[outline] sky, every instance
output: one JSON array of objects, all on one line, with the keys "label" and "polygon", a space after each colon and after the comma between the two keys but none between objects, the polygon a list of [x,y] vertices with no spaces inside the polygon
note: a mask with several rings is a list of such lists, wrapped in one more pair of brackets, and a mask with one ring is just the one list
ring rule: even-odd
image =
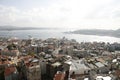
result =
[{"label": "sky", "polygon": [[0,0],[0,26],[9,26],[26,27],[40,27],[57,28],[65,28],[84,29],[116,29],[120,28],[120,0]]}]

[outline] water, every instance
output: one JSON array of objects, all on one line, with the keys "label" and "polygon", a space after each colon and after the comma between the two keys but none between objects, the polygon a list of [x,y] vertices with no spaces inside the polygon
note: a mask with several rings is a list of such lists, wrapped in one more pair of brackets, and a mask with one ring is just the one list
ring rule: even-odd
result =
[{"label": "water", "polygon": [[74,39],[79,42],[91,42],[95,41],[100,42],[110,42],[111,43],[116,42],[120,42],[120,38],[110,37],[106,36],[102,36],[88,35],[74,34],[67,34],[62,32],[64,32],[67,30],[60,30],[56,29],[58,30],[52,29],[48,29],[50,30],[47,29],[45,30],[20,30],[6,31],[0,31],[0,37],[17,37],[21,39],[25,39],[30,37],[27,37],[30,35],[35,38],[45,39],[50,38],[61,38],[65,36],[66,38],[70,39]]}]

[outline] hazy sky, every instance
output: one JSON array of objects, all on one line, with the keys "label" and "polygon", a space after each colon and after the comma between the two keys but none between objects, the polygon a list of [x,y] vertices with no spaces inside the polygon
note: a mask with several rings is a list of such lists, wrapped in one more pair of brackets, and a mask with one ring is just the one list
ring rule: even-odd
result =
[{"label": "hazy sky", "polygon": [[49,27],[68,28],[75,28],[79,29],[88,28],[109,29],[115,29],[120,28],[120,0],[0,0],[0,25],[9,25],[18,26],[39,27]]}]

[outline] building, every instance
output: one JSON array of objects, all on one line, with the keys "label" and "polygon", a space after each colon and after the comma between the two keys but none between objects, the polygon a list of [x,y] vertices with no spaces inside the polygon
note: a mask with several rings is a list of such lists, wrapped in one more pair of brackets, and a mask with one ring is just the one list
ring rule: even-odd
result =
[{"label": "building", "polygon": [[90,68],[85,65],[84,60],[85,59],[81,59],[79,60],[69,60],[65,62],[65,63],[70,65],[69,74],[69,78],[74,78],[72,79],[79,77],[79,75],[84,75],[88,74],[88,73],[90,70]]},{"label": "building", "polygon": [[66,80],[64,79],[65,77],[65,72],[57,71],[57,73],[55,75],[53,80]]},{"label": "building", "polygon": [[41,80],[41,70],[39,60],[34,58],[30,58],[28,63],[26,63],[26,68],[27,66],[26,70],[27,68],[27,80]]},{"label": "building", "polygon": [[10,66],[6,67],[4,72],[5,80],[18,80],[18,73],[16,67],[12,66],[8,67]]},{"label": "building", "polygon": [[6,50],[8,49],[1,51],[1,55],[3,55],[15,57],[20,55],[20,54],[19,50]]}]

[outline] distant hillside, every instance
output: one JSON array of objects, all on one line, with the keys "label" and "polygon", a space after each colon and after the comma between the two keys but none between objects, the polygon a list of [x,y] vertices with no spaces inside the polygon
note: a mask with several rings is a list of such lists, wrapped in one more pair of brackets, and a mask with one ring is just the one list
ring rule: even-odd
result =
[{"label": "distant hillside", "polygon": [[9,30],[7,31],[16,30],[31,30],[44,29],[49,29],[47,28],[42,28],[30,27],[23,27],[11,26],[0,26],[0,30]]},{"label": "distant hillside", "polygon": [[78,30],[70,32],[66,32],[69,33],[78,34],[91,35],[95,35],[104,36],[108,36],[119,37],[120,39],[120,29],[116,30],[108,30],[94,29],[81,29],[83,30]]}]

